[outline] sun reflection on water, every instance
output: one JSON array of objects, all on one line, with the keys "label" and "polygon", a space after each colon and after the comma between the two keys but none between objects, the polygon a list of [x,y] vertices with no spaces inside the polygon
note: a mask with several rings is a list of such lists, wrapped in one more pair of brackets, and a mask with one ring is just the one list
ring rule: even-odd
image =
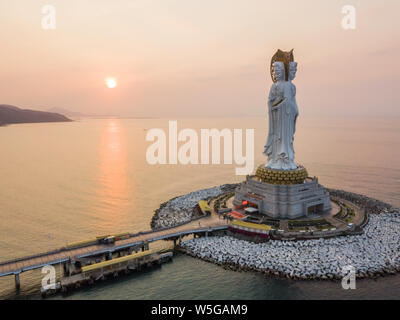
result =
[{"label": "sun reflection on water", "polygon": [[127,150],[125,133],[120,121],[117,119],[109,119],[104,128],[100,145],[99,183],[98,196],[99,205],[97,206],[98,210],[96,214],[97,221],[96,226],[99,230],[104,230],[116,231],[117,228],[124,224],[125,219],[127,219],[128,211],[130,203],[129,198],[129,194],[130,186],[127,174]]}]

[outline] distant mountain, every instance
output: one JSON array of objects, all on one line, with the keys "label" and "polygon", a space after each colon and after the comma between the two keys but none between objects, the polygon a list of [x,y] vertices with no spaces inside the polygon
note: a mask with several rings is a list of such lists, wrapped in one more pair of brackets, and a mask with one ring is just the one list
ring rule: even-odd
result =
[{"label": "distant mountain", "polygon": [[38,111],[37,110],[21,109],[17,107],[9,105],[0,105],[0,125],[10,124],[25,123],[51,122],[66,122],[73,121],[61,114],[57,113]]},{"label": "distant mountain", "polygon": [[104,115],[86,114],[78,112],[71,111],[63,108],[54,107],[54,108],[49,109],[48,112],[53,112],[62,114],[68,117],[76,119],[85,118],[104,118],[113,117],[115,116],[109,115]]},{"label": "distant mountain", "polygon": [[87,117],[91,117],[90,115],[82,114],[84,113],[75,112],[62,108],[54,107],[46,111],[48,111],[49,112],[62,114],[68,117],[76,118]]}]

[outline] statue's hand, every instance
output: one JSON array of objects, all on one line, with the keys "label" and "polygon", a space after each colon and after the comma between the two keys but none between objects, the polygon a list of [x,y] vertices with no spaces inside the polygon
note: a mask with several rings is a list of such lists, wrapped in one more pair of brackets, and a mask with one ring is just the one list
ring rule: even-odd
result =
[{"label": "statue's hand", "polygon": [[282,99],[278,99],[280,100],[276,102],[272,105],[272,110],[277,110],[285,99],[284,98],[280,98]]}]

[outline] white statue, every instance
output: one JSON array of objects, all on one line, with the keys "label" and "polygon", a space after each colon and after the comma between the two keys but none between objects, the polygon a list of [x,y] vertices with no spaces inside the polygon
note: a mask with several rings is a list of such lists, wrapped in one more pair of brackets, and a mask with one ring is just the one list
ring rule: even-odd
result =
[{"label": "white statue", "polygon": [[297,62],[289,62],[288,81],[285,81],[285,63],[278,61],[273,63],[273,67],[274,77],[276,81],[272,84],[268,100],[269,118],[269,131],[267,141],[264,150],[264,154],[268,156],[268,161],[265,168],[281,170],[294,170],[298,167],[294,161],[294,151],[293,142],[296,125],[296,121],[298,114],[298,109],[295,97],[296,93],[296,89],[292,82],[296,74],[297,68]]}]

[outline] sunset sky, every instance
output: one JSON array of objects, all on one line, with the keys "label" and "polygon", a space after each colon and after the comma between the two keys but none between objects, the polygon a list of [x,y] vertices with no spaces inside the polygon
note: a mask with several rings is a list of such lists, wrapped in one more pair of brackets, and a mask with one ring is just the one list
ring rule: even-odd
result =
[{"label": "sunset sky", "polygon": [[[289,50],[294,48],[295,59],[299,64],[296,82],[300,112],[304,115],[335,115],[400,116],[400,110],[400,40],[400,2],[396,0],[329,0],[279,1],[257,0],[246,1],[226,0],[120,0],[116,1],[106,0],[0,0],[0,37],[2,45],[0,64],[0,103],[42,110],[56,107],[89,114],[112,114],[128,117],[252,116],[265,115],[267,94],[270,86],[269,62],[276,49]],[[342,7],[348,4],[354,5],[357,11],[356,30],[345,30],[341,27]],[[56,30],[42,30],[42,7],[47,4],[56,6]],[[104,80],[109,77],[116,78],[117,86],[111,90]]]}]

